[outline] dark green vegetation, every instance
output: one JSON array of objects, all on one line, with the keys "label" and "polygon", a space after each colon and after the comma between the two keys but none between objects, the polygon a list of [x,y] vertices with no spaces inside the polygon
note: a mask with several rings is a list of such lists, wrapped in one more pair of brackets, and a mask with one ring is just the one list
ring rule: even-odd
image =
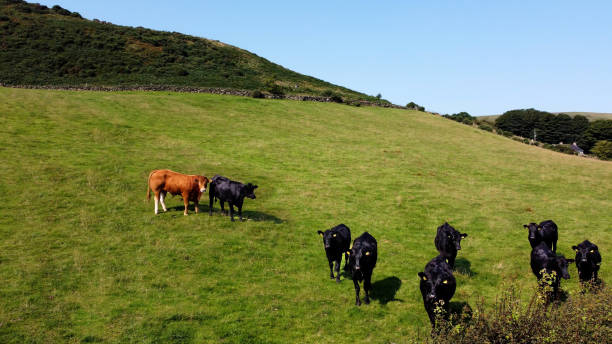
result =
[{"label": "dark green vegetation", "polygon": [[495,121],[491,123],[492,117],[475,117],[466,112],[462,112],[451,115],[443,115],[443,117],[468,125],[475,126],[486,131],[498,133],[524,143],[534,143],[533,139],[536,139],[535,143],[545,148],[568,154],[578,154],[571,148],[571,143],[575,142],[586,153],[590,153],[601,159],[610,160],[612,156],[612,120],[604,119],[598,119],[590,122],[585,116],[575,113],[571,116],[563,113],[555,114],[533,109],[510,110],[502,115],[494,117]]},{"label": "dark green vegetation", "polygon": [[[612,120],[612,113],[607,113],[585,112],[560,112],[553,114],[558,114],[563,113],[573,117],[577,115],[581,115],[586,117],[590,121],[600,120],[604,119],[608,119]],[[500,115],[490,115],[488,116],[479,116],[477,117],[479,120],[486,121],[490,123],[494,123],[495,121]]]},{"label": "dark green vegetation", "polygon": [[[307,102],[164,92],[75,92],[0,88],[0,160],[4,161],[0,184],[0,343],[103,342],[176,343],[222,342],[235,343],[336,343],[355,338],[362,342],[423,342],[429,332],[429,321],[422,304],[417,273],[437,254],[433,243],[436,228],[445,221],[468,235],[457,258],[457,291],[450,306],[477,305],[481,298],[491,308],[500,290],[509,286],[526,291],[521,295],[526,303],[536,283],[528,265],[530,249],[523,223],[553,219],[560,226],[559,252],[572,257],[571,247],[587,238],[598,245],[604,258],[599,277],[610,283],[612,203],[612,163],[546,151],[438,117],[414,111]],[[154,216],[152,202],[145,203],[148,172],[159,167],[188,173],[219,174],[258,185],[256,200],[245,200],[244,214],[250,220],[232,223],[218,212],[183,216],[181,199],[168,197],[169,212]],[[374,293],[372,305],[355,307],[352,281],[344,279],[338,284],[329,279],[329,270],[318,231],[344,222],[356,236],[367,230],[378,239],[379,258],[372,280]],[[571,280],[562,282],[572,297],[579,293],[575,266],[570,267]]]},{"label": "dark green vegetation", "polygon": [[597,287],[585,294],[576,294],[565,302],[547,305],[543,300],[541,293],[535,293],[530,302],[526,305],[519,297],[520,292],[516,290],[508,290],[496,300],[496,305],[489,310],[480,305],[476,310],[466,309],[461,310],[451,322],[441,324],[442,329],[430,342],[440,344],[504,343],[521,344],[556,343],[560,344],[591,343],[608,343],[612,337],[612,292],[606,288]]},{"label": "dark green vegetation", "polygon": [[46,85],[69,86],[95,85],[106,86],[173,86],[210,87],[257,91],[275,95],[287,94],[325,96],[347,101],[359,99],[387,103],[382,100],[291,71],[247,51],[216,41],[181,34],[114,25],[109,23],[87,20],[58,6],[50,8],[17,0],[0,0],[0,82],[9,85]]}]

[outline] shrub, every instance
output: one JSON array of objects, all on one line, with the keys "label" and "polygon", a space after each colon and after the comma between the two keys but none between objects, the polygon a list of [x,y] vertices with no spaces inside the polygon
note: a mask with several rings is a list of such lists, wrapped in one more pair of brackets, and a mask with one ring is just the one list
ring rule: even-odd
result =
[{"label": "shrub", "polygon": [[596,142],[596,143],[591,150],[592,153],[599,158],[603,160],[612,160],[612,141],[602,140],[601,140]]},{"label": "shrub", "polygon": [[607,343],[612,336],[612,316],[610,312],[610,304],[612,300],[612,293],[604,286],[599,291],[572,295],[564,302],[557,301],[549,303],[546,291],[538,290],[527,305],[523,304],[517,292],[518,288],[514,288],[504,293],[490,310],[486,310],[481,299],[476,310],[470,313],[453,314],[448,322],[441,321],[440,330],[432,334],[431,343],[580,343]]},{"label": "shrub", "polygon": [[332,101],[338,103],[343,103],[343,100],[341,96],[337,95],[332,95],[331,98]]},{"label": "shrub", "polygon": [[254,98],[265,98],[265,97],[264,93],[260,92],[262,91],[256,90],[252,92],[251,96]]},{"label": "shrub", "polygon": [[326,97],[330,97],[334,95],[334,93],[330,90],[326,90],[321,93],[322,95],[322,96]]},{"label": "shrub", "polygon": [[489,124],[482,122],[483,123],[478,123],[478,127],[483,130],[490,132],[494,131],[493,130],[493,129]]}]

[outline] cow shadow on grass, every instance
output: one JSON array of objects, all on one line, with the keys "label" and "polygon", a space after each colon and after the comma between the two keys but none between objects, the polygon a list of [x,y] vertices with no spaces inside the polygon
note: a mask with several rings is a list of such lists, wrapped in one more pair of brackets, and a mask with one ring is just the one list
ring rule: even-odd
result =
[{"label": "cow shadow on grass", "polygon": [[[272,222],[276,224],[280,224],[286,221],[273,215],[262,212],[256,211],[247,210],[243,210],[242,215],[244,221],[267,222]],[[217,207],[213,209],[213,215],[220,215],[229,217],[229,211],[226,205],[225,212],[221,212],[221,209]],[[200,212],[208,214],[209,212],[209,207],[207,206],[204,207],[200,206]],[[234,213],[234,218],[236,221],[240,221],[237,209]],[[172,208],[183,212],[184,207],[182,206]],[[190,212],[193,207],[190,206]]]},{"label": "cow shadow on grass", "polygon": [[395,298],[396,293],[400,289],[402,282],[398,277],[393,276],[387,277],[381,280],[375,281],[372,285],[372,291],[370,296],[373,300],[377,300],[381,305],[385,305],[392,301],[396,301],[403,302],[403,300]]},{"label": "cow shadow on grass", "polygon": [[455,266],[454,270],[459,273],[463,275],[467,275],[467,276],[471,277],[477,274],[477,273],[471,270],[471,262],[468,260],[464,258],[457,258],[455,262]]}]

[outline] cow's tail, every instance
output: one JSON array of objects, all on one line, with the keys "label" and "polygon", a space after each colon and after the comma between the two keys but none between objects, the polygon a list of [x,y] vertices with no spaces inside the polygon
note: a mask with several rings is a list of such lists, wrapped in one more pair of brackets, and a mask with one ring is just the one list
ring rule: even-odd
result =
[{"label": "cow's tail", "polygon": [[152,175],[156,170],[152,170],[154,171],[151,171],[148,177],[147,190],[146,200],[149,201],[150,201],[150,190],[151,192],[150,183],[150,179]]},{"label": "cow's tail", "polygon": [[217,199],[215,190],[215,186],[214,182],[211,181],[209,185],[209,193],[210,197],[209,197],[212,201],[213,204],[216,203]]}]

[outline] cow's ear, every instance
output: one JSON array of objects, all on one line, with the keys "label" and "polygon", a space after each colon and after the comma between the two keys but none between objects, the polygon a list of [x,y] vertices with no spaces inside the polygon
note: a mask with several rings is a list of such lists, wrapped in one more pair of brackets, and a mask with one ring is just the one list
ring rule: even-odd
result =
[{"label": "cow's ear", "polygon": [[199,181],[196,177],[194,180],[195,183],[198,183]]},{"label": "cow's ear", "polygon": [[351,251],[346,251],[346,254],[349,255],[351,254]]},{"label": "cow's ear", "polygon": [[524,228],[528,228],[528,225],[524,224],[523,226]]},{"label": "cow's ear", "polygon": [[467,233],[463,233],[459,236],[461,236],[461,238],[465,238],[469,235]]},{"label": "cow's ear", "polygon": [[572,245],[572,249],[576,251],[578,250],[578,248],[575,244],[573,247]]},{"label": "cow's ear", "polygon": [[421,280],[426,281],[427,279],[427,278],[424,273],[425,272],[419,272],[418,275],[419,276]]},{"label": "cow's ear", "polygon": [[321,236],[325,235],[324,234],[322,231],[318,230],[317,233]]},{"label": "cow's ear", "polygon": [[253,188],[254,189],[258,188],[258,186],[256,185],[254,185]]}]

